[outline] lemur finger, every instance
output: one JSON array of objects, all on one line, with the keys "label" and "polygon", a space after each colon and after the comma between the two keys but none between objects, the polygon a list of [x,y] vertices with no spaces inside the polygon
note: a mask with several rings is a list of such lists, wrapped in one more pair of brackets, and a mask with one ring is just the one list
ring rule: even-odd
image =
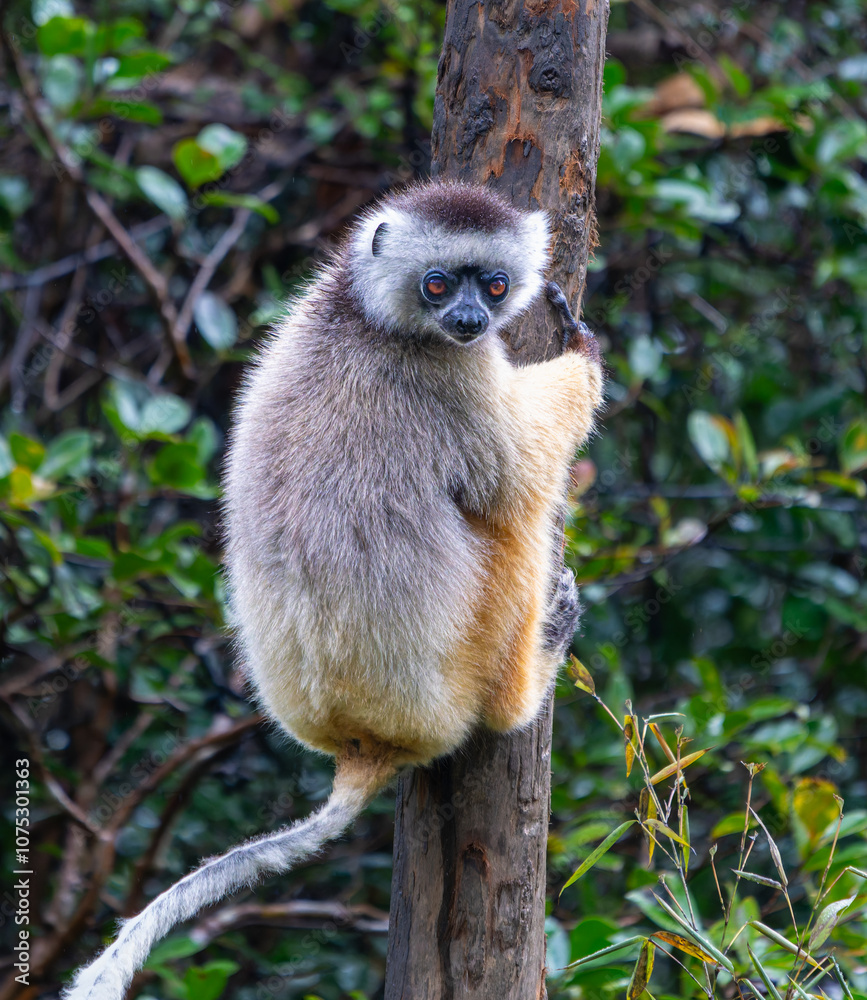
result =
[{"label": "lemur finger", "polygon": [[557,283],[553,281],[549,281],[546,286],[546,295],[549,301],[560,314],[563,329],[561,343],[561,350],[566,351],[572,336],[579,331],[579,325],[572,312],[567,299],[565,295]]}]

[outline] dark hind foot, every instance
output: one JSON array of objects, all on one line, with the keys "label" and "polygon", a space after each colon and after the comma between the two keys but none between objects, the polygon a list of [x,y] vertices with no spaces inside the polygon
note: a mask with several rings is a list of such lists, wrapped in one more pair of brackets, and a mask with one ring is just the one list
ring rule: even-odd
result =
[{"label": "dark hind foot", "polygon": [[543,627],[544,643],[545,649],[563,659],[568,649],[579,623],[581,610],[577,587],[572,573],[569,569],[564,567],[561,571],[554,594],[551,601]]}]

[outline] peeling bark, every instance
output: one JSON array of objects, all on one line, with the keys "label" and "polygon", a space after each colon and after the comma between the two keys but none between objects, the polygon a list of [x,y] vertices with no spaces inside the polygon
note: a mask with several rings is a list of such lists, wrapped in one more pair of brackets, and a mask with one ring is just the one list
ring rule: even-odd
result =
[{"label": "peeling bark", "polygon": [[[525,732],[506,737],[481,732],[455,756],[401,779],[397,800],[386,1000],[542,1000],[545,996],[545,861],[549,814],[552,699],[548,699],[537,722]],[[576,308],[584,289],[588,253],[595,241],[594,189],[599,140],[607,0],[450,0],[437,86],[433,140],[433,175],[486,184],[505,194],[519,207],[548,209],[554,231],[552,273]],[[558,352],[557,322],[546,303],[539,302],[508,339],[518,361],[539,361]]]}]

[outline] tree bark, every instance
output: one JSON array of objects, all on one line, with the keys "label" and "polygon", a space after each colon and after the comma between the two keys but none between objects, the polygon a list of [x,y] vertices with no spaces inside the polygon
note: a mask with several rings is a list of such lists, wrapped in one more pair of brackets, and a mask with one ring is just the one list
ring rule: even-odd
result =
[{"label": "tree bark", "polygon": [[[453,757],[401,779],[398,791],[385,1000],[537,1000],[545,997],[545,860],[549,816],[552,701],[550,697],[535,725],[511,737],[482,733]],[[433,136],[433,175],[485,184],[507,195],[516,206],[549,210],[554,230],[552,275],[576,308],[584,289],[588,254],[595,237],[594,188],[599,136],[608,0],[450,0],[438,79]],[[542,360],[557,352],[559,322],[546,303],[540,301],[508,337],[518,363]]]}]

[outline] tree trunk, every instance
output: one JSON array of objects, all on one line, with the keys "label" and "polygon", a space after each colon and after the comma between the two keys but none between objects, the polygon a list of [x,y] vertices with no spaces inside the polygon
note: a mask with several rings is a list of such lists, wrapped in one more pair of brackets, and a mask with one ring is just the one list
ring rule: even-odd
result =
[{"label": "tree trunk", "polygon": [[[545,997],[545,863],[549,813],[552,698],[529,730],[509,737],[481,734],[451,758],[402,779],[398,789],[388,960],[385,1000],[526,1000]],[[594,187],[599,138],[607,0],[506,0],[497,4],[480,0],[450,0],[438,81],[433,134],[433,175],[487,184],[508,196],[516,206],[549,210],[554,230],[552,274],[576,308],[583,292],[588,253],[594,241]],[[556,353],[558,323],[547,304],[540,301],[511,335],[510,345],[519,361],[537,361]]]}]

